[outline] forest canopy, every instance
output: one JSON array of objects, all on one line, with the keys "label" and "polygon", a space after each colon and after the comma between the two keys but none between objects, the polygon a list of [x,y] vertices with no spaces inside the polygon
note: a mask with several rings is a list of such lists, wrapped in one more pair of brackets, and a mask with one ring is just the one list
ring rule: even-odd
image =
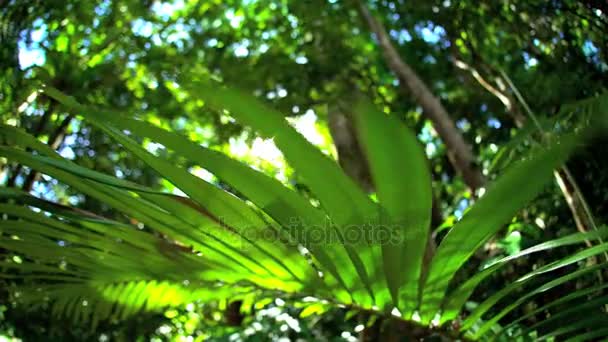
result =
[{"label": "forest canopy", "polygon": [[467,1],[354,0],[94,1],[0,0],[0,340],[198,341],[205,340],[354,340],[470,341],[553,340],[594,341],[608,338],[608,188],[606,152],[608,121],[608,6],[605,1],[533,0]]}]

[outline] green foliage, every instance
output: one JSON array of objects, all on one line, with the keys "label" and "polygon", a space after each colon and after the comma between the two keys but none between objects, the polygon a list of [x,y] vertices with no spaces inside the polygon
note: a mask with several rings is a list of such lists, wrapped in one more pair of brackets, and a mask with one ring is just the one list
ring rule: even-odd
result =
[{"label": "green foliage", "polygon": [[[607,335],[602,326],[606,273],[601,270],[607,252],[582,259],[601,250],[606,236],[595,228],[608,220],[608,187],[605,128],[608,8],[602,1],[361,1],[385,28],[399,55],[439,99],[474,154],[475,164],[491,182],[480,199],[469,190],[453,166],[445,140],[393,72],[379,43],[355,9],[354,1],[247,1],[13,0],[3,2],[0,11],[0,119],[2,127],[0,174],[3,221],[0,252],[0,332],[30,340],[174,340],[210,337],[264,339],[352,340],[357,333],[408,331],[413,339],[467,333],[466,337],[510,339],[517,335],[594,341]],[[350,98],[353,89],[371,99],[349,113],[366,159],[370,161],[376,193],[364,194],[340,169],[328,127],[330,103]],[[575,179],[564,188],[581,194],[570,199],[546,178],[572,148],[565,170]],[[385,244],[386,230],[370,239],[352,239],[352,227],[390,227],[394,221],[399,244]],[[240,328],[224,327],[226,307],[237,300],[246,318]],[[301,333],[283,327],[283,314],[299,318]],[[587,223],[569,207],[583,201]],[[399,328],[390,324],[393,305],[400,309]],[[242,92],[217,88],[217,82],[238,85]],[[575,149],[569,143],[582,137],[586,145]],[[164,288],[176,303],[162,300]],[[281,297],[288,305],[268,304]],[[279,316],[261,316],[267,308]],[[67,329],[65,316],[76,321]],[[38,297],[42,304],[27,309]],[[261,98],[276,110],[259,104]],[[305,140],[288,126],[295,126]]]},{"label": "green foliage", "polygon": [[[392,117],[375,111],[367,104],[358,105],[356,125],[372,168],[379,202],[374,202],[340,171],[337,165],[313,147],[277,114],[257,101],[238,92],[193,81],[191,95],[205,94],[204,99],[273,138],[318,201],[317,205],[265,175],[222,154],[200,146],[176,134],[112,110],[85,105],[49,86],[43,91],[73,113],[97,127],[188,196],[172,195],[73,164],[23,131],[5,126],[1,131],[5,145],[0,150],[2,156],[43,173],[115,208],[128,218],[128,224],[54,203],[8,188],[0,193],[10,201],[0,207],[3,214],[1,247],[13,253],[12,260],[1,265],[12,272],[2,276],[18,280],[21,285],[15,298],[26,303],[51,304],[53,315],[64,315],[76,322],[89,322],[95,326],[104,319],[123,319],[138,312],[178,306],[195,301],[207,302],[279,296],[312,297],[331,303],[388,313],[395,307],[404,320],[444,326],[453,320],[481,280],[522,256],[585,241],[597,241],[596,246],[576,251],[564,258],[531,271],[484,300],[453,334],[464,334],[478,340],[500,331],[499,320],[535,295],[604,268],[606,263],[586,264],[580,262],[608,250],[608,245],[601,238],[608,235],[606,230],[584,234],[576,234],[530,248],[499,261],[446,295],[449,282],[464,263],[551,179],[551,170],[563,162],[582,141],[581,135],[566,134],[508,168],[444,238],[430,263],[427,277],[420,282],[430,219],[430,177],[423,155],[412,133]],[[228,182],[243,198],[210,184],[164,158],[148,152],[132,138],[136,136],[150,138]],[[371,229],[372,233],[388,226],[399,240],[378,241],[368,237],[351,238],[349,229]],[[528,283],[538,286],[500,310],[495,304]],[[567,268],[563,275],[536,283],[537,277]],[[605,302],[599,296],[591,307],[598,308]],[[319,309],[312,306],[303,311],[302,316]],[[585,287],[580,295],[595,294]],[[602,319],[578,324],[601,324]],[[408,160],[398,156],[407,150]],[[406,193],[408,205],[401,203]],[[323,239],[312,239],[320,233]]]},{"label": "green foliage", "polygon": [[[424,154],[414,134],[399,123],[395,117],[386,115],[364,104],[359,104],[360,108],[355,114],[355,124],[366,154],[373,177],[378,199],[380,204],[380,223],[396,229],[402,241],[397,243],[391,242],[382,244],[384,270],[395,304],[407,318],[411,316],[416,308],[420,290],[418,286],[422,275],[423,259],[428,243],[432,201],[431,186],[431,179]],[[406,192],[411,199],[403,203]]]}]

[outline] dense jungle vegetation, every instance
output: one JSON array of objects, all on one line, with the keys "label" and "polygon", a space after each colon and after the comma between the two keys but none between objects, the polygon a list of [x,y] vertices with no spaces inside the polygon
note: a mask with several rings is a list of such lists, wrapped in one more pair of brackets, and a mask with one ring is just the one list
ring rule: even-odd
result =
[{"label": "dense jungle vegetation", "polygon": [[599,341],[608,338],[608,93],[608,4],[600,0],[498,0],[494,1],[412,0],[101,0],[0,0],[0,341],[542,341]]}]

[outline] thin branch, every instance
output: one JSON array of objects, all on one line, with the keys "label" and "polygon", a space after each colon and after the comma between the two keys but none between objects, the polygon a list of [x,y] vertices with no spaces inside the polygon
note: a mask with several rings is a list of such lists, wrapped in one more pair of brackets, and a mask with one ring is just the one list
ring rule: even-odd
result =
[{"label": "thin branch", "polygon": [[[59,148],[65,137],[66,131],[73,117],[72,115],[67,115],[49,138],[48,141],[48,145],[55,150]],[[28,175],[25,180],[22,189],[26,192],[30,192],[33,185],[37,180],[39,176],[39,172],[32,170]]]},{"label": "thin branch", "polygon": [[[586,233],[589,229],[598,230],[595,220],[586,200],[579,187],[576,180],[565,164],[553,173],[572,213],[578,230]],[[530,118],[532,119],[537,128],[543,135],[547,134],[544,130],[538,119],[512,81],[504,71],[500,70],[501,75],[510,87]],[[604,257],[608,262],[608,253],[604,251]],[[603,239],[599,238],[599,243],[604,243]],[[587,241],[588,246],[592,243]],[[601,281],[601,272],[600,279]]]},{"label": "thin branch", "polygon": [[[590,229],[597,230],[597,226],[587,203],[576,181],[566,165],[564,165],[554,172],[555,178],[572,213],[578,230],[584,233]],[[524,124],[526,118],[521,115],[517,110],[513,100],[504,92],[502,92],[494,87],[487,81],[481,75],[477,70],[459,59],[455,59],[454,63],[458,68],[469,71],[482,87],[495,96],[501,101],[507,110],[513,117],[516,125],[521,128]],[[500,77],[498,80],[507,84],[509,88],[539,131],[544,135],[546,134],[540,122],[508,75],[502,70],[498,70]],[[587,240],[589,246],[592,244]],[[606,256],[608,261],[608,253]]]},{"label": "thin branch", "polygon": [[458,68],[470,72],[474,79],[484,88],[493,95],[499,99],[501,103],[505,106],[508,111],[512,110],[513,104],[509,97],[504,94],[493,86],[487,81],[483,77],[476,69],[470,66],[470,65],[459,59],[455,58],[454,61],[454,65]]},{"label": "thin branch", "polygon": [[415,100],[423,109],[425,115],[431,122],[446,146],[449,160],[454,167],[462,176],[468,187],[474,192],[486,184],[485,178],[478,167],[470,146],[466,142],[438,98],[432,92],[411,67],[402,59],[391,41],[384,27],[370,12],[363,1],[357,0],[356,4],[362,17],[375,35],[382,50],[385,60],[392,72],[396,75],[400,82],[400,86],[411,94]]},{"label": "thin branch", "polygon": [[[540,122],[508,75],[502,69],[496,69],[500,75],[497,80],[499,90],[493,86],[474,68],[459,59],[454,58],[454,63],[456,67],[471,72],[472,76],[481,86],[500,100],[506,108],[507,112],[511,114],[517,127],[521,128],[525,123],[526,117],[522,115],[515,104],[515,99],[519,102],[536,127],[544,135],[546,134]],[[580,232],[586,232],[590,229],[598,229],[590,209],[575,179],[565,164],[560,167],[560,168],[554,171],[554,176],[558,185],[571,212],[577,228]],[[516,97],[513,99],[506,91],[505,82]],[[480,60],[481,65],[494,70],[492,66],[487,64]],[[481,59],[481,55],[475,53],[469,45],[472,53],[476,55]],[[591,247],[593,243],[586,241],[587,246]],[[604,253],[606,260],[608,260],[608,253]],[[599,243],[603,243],[602,239],[598,239]]]},{"label": "thin branch", "polygon": [[499,70],[502,77],[509,86],[524,109],[533,122],[536,127],[543,133],[545,133],[540,122],[527,103],[521,94],[508,75],[502,70]]},{"label": "thin branch", "polygon": [[[45,129],[55,108],[54,102],[51,102],[48,107],[43,114],[35,128],[32,134],[36,137],[40,136]],[[6,183],[6,187],[14,187],[17,179],[23,169],[23,164],[18,164],[11,173],[11,176]]]}]

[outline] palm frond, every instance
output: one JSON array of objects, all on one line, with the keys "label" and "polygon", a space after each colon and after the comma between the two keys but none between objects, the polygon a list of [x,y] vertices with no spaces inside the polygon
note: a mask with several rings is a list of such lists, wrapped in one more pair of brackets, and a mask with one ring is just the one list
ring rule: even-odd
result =
[{"label": "palm frond", "polygon": [[[241,296],[308,295],[387,314],[395,307],[402,313],[402,319],[443,326],[467,313],[461,332],[474,339],[521,335],[591,337],[584,329],[604,322],[604,316],[595,320],[582,319],[560,330],[554,327],[560,316],[525,326],[526,317],[508,322],[508,314],[538,295],[606,268],[605,262],[587,266],[585,260],[608,250],[606,229],[584,234],[580,233],[540,244],[492,264],[448,293],[449,282],[480,246],[498,232],[507,221],[542,190],[557,165],[561,164],[584,139],[584,133],[564,134],[507,169],[441,242],[423,279],[423,261],[429,229],[431,202],[430,172],[415,136],[394,117],[380,113],[363,103],[359,104],[353,118],[371,168],[378,197],[378,204],[354,184],[334,162],[311,145],[285,121],[282,115],[249,96],[205,82],[184,82],[189,94],[229,113],[264,136],[272,138],[318,200],[319,206],[272,178],[218,152],[204,148],[186,138],[141,120],[112,110],[84,105],[54,88],[46,87],[45,92],[74,114],[78,114],[187,195],[173,195],[79,166],[61,156],[31,135],[13,127],[0,126],[0,155],[51,177],[81,193],[109,205],[128,220],[121,222],[38,198],[14,189],[1,189],[0,246],[15,257],[0,264],[2,276],[19,284],[19,296],[24,301],[51,303],[55,315],[68,315],[77,322],[97,322],[108,318],[120,319],[143,310],[154,310],[196,301],[231,299]],[[596,246],[578,249],[566,257],[535,269],[484,299],[470,312],[463,308],[479,284],[511,262],[527,255],[598,239]],[[147,151],[133,137],[147,138],[207,170],[238,191],[239,196],[195,176],[187,170]],[[595,283],[542,307],[529,317],[559,310],[563,304],[595,295],[605,288]],[[349,228],[378,231],[396,226],[399,241],[364,238],[349,240]],[[501,307],[522,286],[530,290]],[[579,309],[600,307],[604,297],[597,296],[590,307],[574,306]],[[542,276],[562,272],[548,280]],[[314,239],[318,233],[326,239]]]}]

